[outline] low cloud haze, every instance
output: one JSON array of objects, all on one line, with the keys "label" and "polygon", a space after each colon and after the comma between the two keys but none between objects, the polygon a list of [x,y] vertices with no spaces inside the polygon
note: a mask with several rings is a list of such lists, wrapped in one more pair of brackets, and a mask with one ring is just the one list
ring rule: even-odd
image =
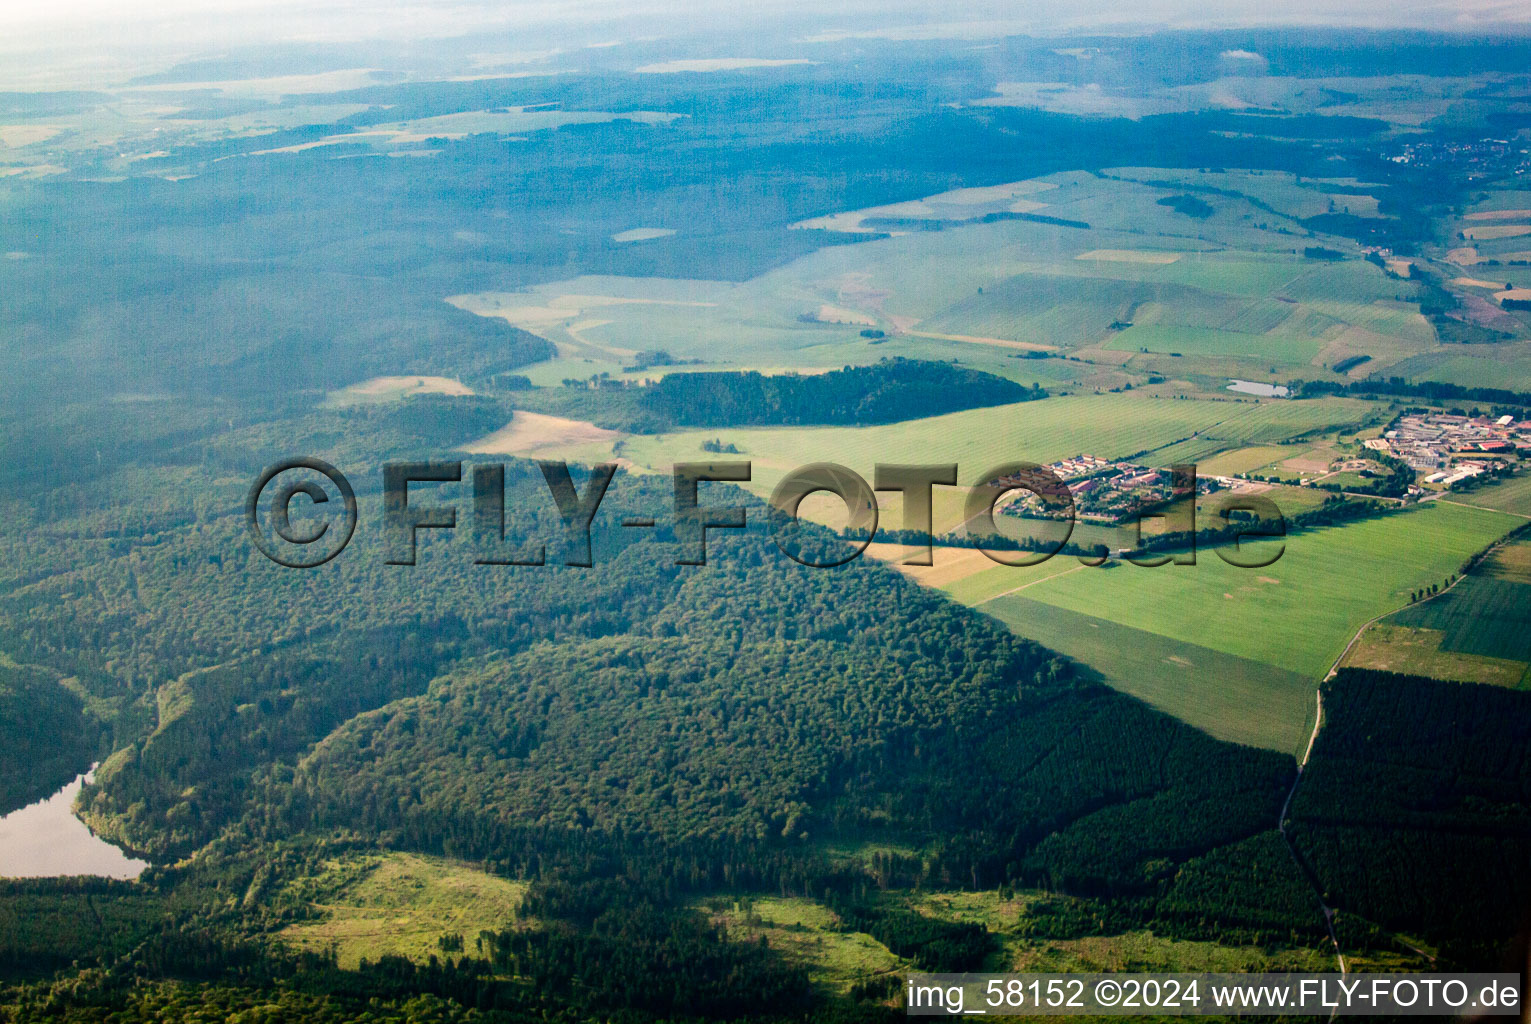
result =
[{"label": "low cloud haze", "polygon": [[342,0],[316,4],[295,0],[163,0],[142,4],[111,0],[61,0],[49,4],[0,5],[0,88],[43,89],[119,84],[137,75],[190,59],[227,56],[265,45],[361,45],[393,57],[431,49],[433,42],[449,39],[495,40],[495,48],[547,57],[588,47],[617,43],[710,38],[811,45],[858,39],[993,38],[998,36],[1293,25],[1375,28],[1412,28],[1479,33],[1521,33],[1531,29],[1531,5],[1519,0],[1400,0],[1382,5],[1322,0],[1228,0],[1211,5],[1193,0],[1147,0],[1129,5],[1117,0],[1049,0],[1021,3],[883,3],[860,0],[831,6],[780,1],[750,4],[748,10],[717,0],[676,5],[649,0],[517,0],[513,3],[486,3],[479,0]]}]

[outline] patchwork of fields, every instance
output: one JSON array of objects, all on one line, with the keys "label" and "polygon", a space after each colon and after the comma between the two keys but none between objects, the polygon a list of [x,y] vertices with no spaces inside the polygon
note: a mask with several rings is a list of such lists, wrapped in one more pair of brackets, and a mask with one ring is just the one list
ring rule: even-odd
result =
[{"label": "patchwork of fields", "polygon": [[[1304,483],[1380,429],[1396,411],[1386,404],[1339,398],[1296,401],[1233,399],[1222,390],[1229,377],[1283,384],[1295,378],[1353,380],[1374,374],[1531,390],[1531,342],[1443,345],[1419,304],[1429,289],[1408,260],[1363,259],[1355,243],[1310,232],[1310,218],[1383,216],[1363,181],[1301,179],[1286,173],[1116,168],[1099,175],[1071,172],[825,216],[796,226],[860,236],[858,244],[827,246],[743,283],[591,277],[450,300],[481,315],[498,316],[555,342],[561,358],[526,371],[539,386],[601,373],[636,382],[667,373],[746,367],[772,372],[806,372],[897,357],[949,360],[1053,392],[1046,400],[871,427],[719,428],[609,437],[590,431],[538,436],[538,454],[591,460],[617,458],[637,471],[667,472],[673,463],[711,458],[716,441],[754,465],[749,488],[764,498],[789,470],[814,462],[843,463],[870,480],[876,463],[956,462],[964,486],[1007,461],[1049,462],[1084,452],[1160,466],[1193,461],[1204,475],[1256,472]],[[1531,511],[1525,478],[1394,516],[1295,535],[1269,571],[1233,569],[1208,552],[1192,567],[1084,569],[1068,558],[1029,568],[993,567],[972,551],[941,552],[932,568],[907,567],[909,574],[1075,658],[1107,681],[1224,738],[1297,753],[1312,726],[1312,689],[1366,621],[1404,607],[1412,591],[1443,579]],[[1474,617],[1513,583],[1473,581],[1451,599],[1427,606],[1439,622],[1409,634],[1415,658],[1469,658]],[[1485,259],[1516,242],[1515,219],[1529,205],[1509,195],[1478,205],[1462,222]],[[936,487],[933,526],[942,533],[962,524],[963,491]],[[1288,515],[1318,506],[1326,492],[1300,486],[1269,491]],[[804,503],[803,514],[835,527],[845,520],[838,502],[821,494]],[[1074,542],[1129,544],[1123,530],[1080,524]],[[1516,267],[1474,270],[1486,286],[1520,282]],[[883,494],[881,525],[903,527],[898,495]],[[1521,648],[1496,649],[1495,679],[1509,675]],[[671,364],[633,369],[635,353],[659,349]],[[1352,473],[1329,481],[1354,488],[1368,482]],[[898,562],[904,551],[879,545],[872,553]],[[1370,634],[1351,657],[1377,646]]]},{"label": "patchwork of fields", "polygon": [[752,488],[766,493],[787,470],[827,460],[848,466],[870,480],[876,463],[957,462],[960,484],[976,483],[987,469],[1013,461],[1050,462],[1085,452],[1109,459],[1131,457],[1152,465],[1166,465],[1252,444],[1266,444],[1313,432],[1359,424],[1376,414],[1372,404],[1348,398],[1297,402],[1262,402],[1231,400],[1184,400],[1125,394],[1068,396],[871,427],[709,429],[627,438],[615,453],[642,467],[665,472],[676,461],[694,461],[703,454],[702,444],[717,437],[739,448],[739,457],[754,462]]},{"label": "patchwork of fields", "polygon": [[[884,357],[948,358],[1018,380],[1084,389],[1141,385],[1153,374],[1194,377],[1204,385],[1226,375],[1282,380],[1298,368],[1309,375],[1353,355],[1368,355],[1368,372],[1438,349],[1434,331],[1417,309],[1421,287],[1360,259],[1352,243],[1329,239],[1347,259],[1312,259],[1293,238],[1293,217],[1325,212],[1335,196],[1286,176],[1243,175],[1239,194],[1214,174],[1197,189],[1224,188],[1229,194],[1198,192],[1212,212],[1206,218],[1191,218],[1163,204],[1187,173],[1166,171],[1140,180],[1072,172],[821,218],[799,226],[867,235],[866,242],[825,247],[744,283],[646,278],[579,278],[512,292],[452,296],[448,301],[481,315],[498,317],[552,340],[560,349],[560,373],[621,375],[635,353],[660,348],[696,368],[820,368],[872,362]],[[1017,357],[1028,346],[1073,357],[1044,368]],[[1357,217],[1375,213],[1374,198],[1343,195]],[[553,383],[551,372],[532,367],[534,382]]]},{"label": "patchwork of fields", "polygon": [[[1204,550],[1195,566],[1087,568],[1065,555],[1031,567],[998,566],[971,550],[940,550],[933,567],[904,567],[908,574],[1006,622],[1019,633],[1076,658],[1105,681],[1222,738],[1297,753],[1312,727],[1312,690],[1364,623],[1405,606],[1412,591],[1442,581],[1477,552],[1524,521],[1514,514],[1476,505],[1475,495],[1460,502],[1434,502],[1391,515],[1292,535],[1278,561],[1263,570],[1236,569]],[[1044,463],[1086,451],[1107,458],[1130,456],[1155,465],[1206,459],[1221,472],[1255,469],[1316,449],[1334,454],[1323,439],[1378,418],[1377,405],[1353,399],[1290,401],[1183,400],[1124,394],[1071,396],[874,427],[720,429],[622,438],[611,449],[639,469],[665,473],[674,462],[710,458],[702,444],[720,438],[754,466],[750,489],[765,497],[787,471],[814,462],[844,463],[870,480],[876,463],[957,461],[964,486],[1003,462],[1025,459]],[[934,527],[941,533],[961,523],[964,491],[936,487]],[[1071,538],[1077,544],[1103,543],[1113,550],[1130,544],[1129,529],[1078,523]],[[1287,515],[1318,506],[1325,494],[1308,487],[1270,491]],[[804,504],[804,515],[838,527],[845,517],[839,502],[826,494]],[[1505,508],[1518,504],[1522,479],[1480,492]],[[896,496],[886,495],[881,525],[892,530],[904,525]],[[899,561],[904,549],[880,544],[870,554]],[[1305,443],[1279,444],[1306,435]]]},{"label": "patchwork of fields", "polygon": [[1521,541],[1488,560],[1445,593],[1400,612],[1388,621],[1400,625],[1440,631],[1443,635],[1439,650],[1531,664],[1531,572],[1528,567],[1531,545]]},{"label": "patchwork of fields", "polygon": [[[1212,551],[1199,551],[1197,565],[1077,570],[1075,559],[1057,559],[1023,571],[998,566],[941,586],[954,597],[997,616],[1022,635],[1032,637],[1095,668],[1106,681],[1221,737],[1298,754],[1311,725],[1312,691],[1363,623],[1407,604],[1411,591],[1456,573],[1466,559],[1521,523],[1515,517],[1492,511],[1436,503],[1391,516],[1291,535],[1279,560],[1264,569],[1242,569],[1227,565]],[[1005,580],[1034,584],[1009,594]]]}]

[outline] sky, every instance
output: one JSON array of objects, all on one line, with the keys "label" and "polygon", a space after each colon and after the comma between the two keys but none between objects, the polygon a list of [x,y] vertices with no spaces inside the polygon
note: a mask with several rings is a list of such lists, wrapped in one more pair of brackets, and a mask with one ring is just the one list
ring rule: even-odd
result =
[{"label": "sky", "polygon": [[[326,41],[459,35],[490,28],[590,24],[648,18],[725,27],[739,16],[741,6],[733,0],[498,0],[63,0],[0,0],[0,31],[65,40],[66,34],[111,28],[139,35],[232,42],[268,39]],[[860,24],[880,12],[898,24],[920,21],[942,25],[1008,22],[1031,25],[1035,31],[1060,31],[1106,25],[1241,26],[1256,24],[1322,24],[1471,29],[1516,23],[1531,24],[1531,3],[1521,0],[1244,0],[1009,0],[1005,2],[869,2],[813,3],[753,0],[747,8],[821,24],[835,21],[838,13]]]},{"label": "sky", "polygon": [[399,43],[506,32],[518,49],[567,48],[601,42],[715,34],[746,38],[756,24],[807,42],[874,36],[905,38],[944,36],[980,38],[1012,34],[1048,35],[1076,31],[1140,31],[1144,29],[1313,25],[1422,28],[1491,33],[1531,31],[1531,0],[1079,0],[752,0],[744,5],[735,0],[0,0],[0,59],[34,66],[39,79],[69,78],[153,58],[190,59],[268,43]]}]

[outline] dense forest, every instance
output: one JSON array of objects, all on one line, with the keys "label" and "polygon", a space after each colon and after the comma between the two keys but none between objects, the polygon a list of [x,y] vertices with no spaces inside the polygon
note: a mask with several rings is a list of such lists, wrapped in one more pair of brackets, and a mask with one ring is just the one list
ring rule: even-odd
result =
[{"label": "dense forest", "polygon": [[[496,956],[527,978],[585,970],[582,1003],[561,997],[537,1012],[627,1009],[656,1020],[690,1000],[728,1014],[751,988],[785,987],[781,1007],[802,1005],[801,983],[778,957],[717,943],[686,901],[718,890],[809,893],[921,964],[972,964],[989,948],[987,935],[911,916],[883,895],[898,888],[1043,884],[1088,898],[1047,927],[1066,935],[1081,915],[1206,935],[1308,937],[1318,925],[1309,907],[1218,910],[1196,887],[1221,858],[1271,829],[1294,767],[1287,757],[1223,744],[1117,693],[1075,681],[1066,662],[871,562],[813,571],[779,555],[761,522],[711,541],[706,570],[677,566],[667,533],[633,541],[616,523],[671,499],[663,486],[620,477],[594,530],[598,569],[484,570],[448,539],[423,540],[418,568],[381,566],[379,537],[366,528],[328,574],[288,573],[252,560],[236,578],[230,571],[237,545],[219,518],[184,528],[181,544],[131,543],[115,559],[145,596],[174,581],[199,609],[195,629],[177,624],[185,606],[158,602],[134,609],[135,631],[116,627],[118,611],[79,582],[6,595],[7,647],[64,660],[87,687],[118,706],[119,746],[86,796],[87,817],[97,829],[163,861],[200,851],[185,867],[152,870],[140,883],[14,883],[0,898],[13,914],[0,960],[19,985],[15,1002],[89,1017],[91,1005],[110,1005],[134,976],[180,980],[131,997],[166,1014],[274,986],[319,1017],[365,991],[522,1013],[525,990],[494,979]],[[506,937],[478,967],[375,965],[359,976],[316,961],[285,960],[258,937],[308,911],[274,896],[328,856],[303,835],[449,855],[533,883],[527,913],[569,927]],[[738,958],[738,969],[682,975],[661,1002],[651,986],[617,990],[598,969],[616,950],[669,963]],[[532,465],[513,461],[507,474],[513,516],[527,532],[554,522]],[[925,851],[849,867],[825,856],[826,843],[894,841]],[[70,956],[106,970],[89,988],[50,994],[45,979]],[[111,905],[103,926],[82,933],[90,907]],[[752,501],[726,488],[709,501]],[[145,674],[156,686],[132,696]]]},{"label": "dense forest", "polygon": [[1027,387],[998,376],[949,363],[898,357],[867,365],[811,374],[764,374],[754,371],[671,372],[649,384],[610,379],[565,382],[575,393],[519,396],[522,404],[537,409],[587,417],[603,426],[639,432],[660,432],[678,428],[716,426],[872,425],[1047,397],[1039,386]]},{"label": "dense forest", "polygon": [[640,407],[673,426],[723,426],[836,424],[871,425],[1046,397],[1044,392],[993,375],[947,363],[924,360],[891,359],[873,365],[809,375],[744,373],[670,373],[642,391]]},{"label": "dense forest", "polygon": [[100,736],[100,722],[87,714],[79,695],[62,686],[56,677],[42,670],[7,664],[0,655],[0,813],[48,795],[86,766],[95,752]]},{"label": "dense forest", "polygon": [[[594,969],[614,941],[641,957],[696,959],[673,943],[714,942],[689,902],[719,891],[806,894],[919,965],[958,967],[988,956],[992,936],[910,913],[894,895],[910,889],[1040,887],[1059,895],[1027,913],[1025,934],[1059,938],[1148,927],[1161,934],[1236,942],[1313,944],[1325,935],[1310,868],[1341,905],[1346,948],[1387,947],[1392,929],[1430,937],[1452,963],[1486,964],[1513,923],[1504,916],[1442,919],[1429,900],[1383,899],[1357,875],[1428,842],[1438,857],[1469,865],[1516,850],[1515,818],[1470,818],[1493,788],[1462,796],[1450,822],[1404,809],[1386,832],[1375,821],[1398,801],[1353,805],[1354,766],[1340,759],[1347,732],[1390,707],[1381,688],[1351,715],[1346,675],[1326,695],[1328,723],[1292,809],[1301,867],[1275,826],[1296,768],[1289,757],[1220,743],[1123,695],[1076,679],[1068,663],[870,561],[811,570],[779,555],[759,516],[746,531],[715,534],[705,569],[678,566],[668,531],[635,537],[617,524],[672,501],[665,485],[619,474],[593,530],[597,569],[474,567],[471,537],[422,536],[419,567],[384,567],[374,519],[365,513],[352,550],[322,573],[283,572],[244,550],[232,515],[177,526],[178,544],[162,544],[156,512],[103,538],[104,564],[0,595],[6,649],[67,667],[91,704],[114,709],[115,754],[86,794],[87,819],[99,830],[163,862],[199,852],[186,868],[154,869],[139,883],[14,883],[0,898],[12,913],[0,959],[22,996],[80,1015],[119,999],[127,977],[180,979],[132,996],[169,1014],[277,985],[292,1004],[335,1013],[389,970],[397,1005],[430,995],[445,1020],[465,1006],[529,1009],[495,973],[588,970],[588,1005],[661,1019],[693,992],[686,980],[659,1004],[652,990],[614,990]],[[339,842],[440,854],[531,882],[527,914],[567,928],[516,934],[464,953],[468,967],[371,966],[360,976],[319,961],[285,960],[260,936],[311,911],[276,897]],[[506,495],[516,535],[556,538],[557,518],[534,464],[509,461]],[[750,984],[795,986],[788,963],[725,946],[708,955],[739,958],[739,987],[712,992],[720,1013]],[[93,995],[44,995],[49,974],[80,955],[108,970]],[[438,399],[388,429],[429,437]],[[1511,708],[1450,712],[1465,737],[1480,719],[1516,720]],[[916,850],[846,863],[825,853],[844,846]],[[1513,765],[1516,739],[1506,735],[1450,756],[1497,749]],[[181,604],[147,600],[174,587],[198,608],[194,627]],[[724,484],[707,501],[762,506]],[[107,926],[81,933],[92,905]],[[1391,730],[1418,729],[1394,707]],[[1399,708],[1440,700],[1427,688]],[[554,1001],[536,1012],[573,1012],[574,1003]],[[1381,766],[1399,757],[1362,751]],[[112,588],[126,571],[134,590]]]},{"label": "dense forest", "polygon": [[1525,928],[1531,893],[1531,739],[1523,725],[1531,711],[1531,694],[1482,685],[1454,683],[1348,668],[1324,685],[1325,720],[1291,810],[1296,845],[1339,907],[1377,923],[1441,942],[1443,957],[1489,959],[1496,941]]}]

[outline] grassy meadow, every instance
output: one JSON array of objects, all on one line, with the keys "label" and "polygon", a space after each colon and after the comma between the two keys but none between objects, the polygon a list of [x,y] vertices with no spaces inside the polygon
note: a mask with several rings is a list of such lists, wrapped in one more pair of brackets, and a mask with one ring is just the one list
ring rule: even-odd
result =
[{"label": "grassy meadow", "polygon": [[526,885],[435,857],[395,851],[378,857],[350,858],[336,862],[327,874],[301,880],[285,895],[308,905],[317,918],[286,927],[278,936],[296,948],[318,950],[335,947],[340,967],[352,969],[363,959],[375,962],[383,955],[398,955],[423,963],[432,955],[443,956],[439,941],[444,934],[461,935],[470,953],[481,930],[503,930],[516,924],[516,909],[525,894]]},{"label": "grassy meadow", "polygon": [[1264,569],[1241,569],[1226,564],[1212,552],[1201,552],[1196,566],[1128,567],[1112,572],[1061,576],[1028,592],[1029,598],[1088,614],[1104,614],[1123,624],[1317,677],[1325,673],[1362,623],[1405,604],[1411,590],[1456,573],[1467,558],[1519,523],[1502,513],[1448,506],[1430,506],[1392,516],[1291,535],[1279,560]]}]

